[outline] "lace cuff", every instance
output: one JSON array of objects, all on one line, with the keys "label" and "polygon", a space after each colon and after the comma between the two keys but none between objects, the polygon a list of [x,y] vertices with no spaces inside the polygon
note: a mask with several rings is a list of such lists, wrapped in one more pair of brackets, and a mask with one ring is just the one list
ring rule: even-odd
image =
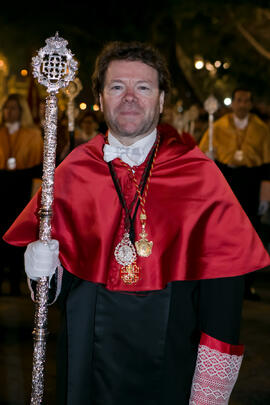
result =
[{"label": "lace cuff", "polygon": [[197,361],[193,378],[190,401],[189,405],[224,405],[228,404],[231,393],[237,379],[243,357],[244,347],[243,345],[232,345],[222,342],[203,333],[200,342],[198,350]]}]

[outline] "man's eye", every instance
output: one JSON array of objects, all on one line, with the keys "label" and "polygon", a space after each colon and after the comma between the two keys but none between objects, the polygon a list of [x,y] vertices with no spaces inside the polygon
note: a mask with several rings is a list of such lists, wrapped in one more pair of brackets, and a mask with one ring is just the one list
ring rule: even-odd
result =
[{"label": "man's eye", "polygon": [[147,86],[139,86],[139,89],[143,91],[148,91],[151,89]]},{"label": "man's eye", "polygon": [[150,95],[151,93],[151,87],[150,87],[146,85],[140,85],[137,87],[137,91],[142,94],[145,95]]},{"label": "man's eye", "polygon": [[113,85],[112,87],[111,85],[111,90],[121,90],[122,88],[122,86],[120,85]]}]

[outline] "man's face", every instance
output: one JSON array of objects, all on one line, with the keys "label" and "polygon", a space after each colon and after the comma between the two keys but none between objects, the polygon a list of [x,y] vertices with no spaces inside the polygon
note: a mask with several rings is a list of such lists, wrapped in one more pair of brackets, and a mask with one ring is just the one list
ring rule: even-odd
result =
[{"label": "man's face", "polygon": [[91,135],[93,132],[97,131],[98,127],[98,123],[94,120],[94,118],[90,116],[86,116],[81,123],[81,128],[87,135]]},{"label": "man's face", "polygon": [[247,91],[241,91],[240,90],[235,93],[234,98],[232,102],[232,109],[234,113],[237,117],[241,119],[245,118],[248,114],[252,106],[251,97],[251,93]]},{"label": "man's face", "polygon": [[108,127],[111,132],[116,138],[120,138],[124,144],[129,145],[151,133],[158,124],[160,113],[162,112],[164,101],[164,92],[159,92],[158,73],[155,69],[144,63],[137,61],[112,61],[109,65],[106,74],[103,92],[100,96],[100,104]]},{"label": "man's face", "polygon": [[16,100],[8,100],[3,110],[3,117],[5,122],[7,122],[12,123],[20,120],[20,110],[18,104]]}]

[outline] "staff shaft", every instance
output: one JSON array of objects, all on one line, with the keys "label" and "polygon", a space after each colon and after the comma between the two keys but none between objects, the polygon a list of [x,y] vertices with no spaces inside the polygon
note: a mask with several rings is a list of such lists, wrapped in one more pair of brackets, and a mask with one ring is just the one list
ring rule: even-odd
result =
[{"label": "staff shaft", "polygon": [[[46,109],[45,114],[46,118],[44,142],[43,163],[42,189],[41,194],[41,207],[39,211],[40,224],[39,225],[39,239],[45,244],[49,242],[51,238],[51,225],[54,184],[55,161],[56,155],[57,133],[57,99],[55,93],[50,93],[46,100]],[[47,322],[49,281],[47,277],[41,277],[37,283],[35,309],[35,316],[34,320],[35,324],[33,332],[34,340],[32,379],[31,405],[41,405],[43,396],[44,386],[44,370],[46,354]]]}]

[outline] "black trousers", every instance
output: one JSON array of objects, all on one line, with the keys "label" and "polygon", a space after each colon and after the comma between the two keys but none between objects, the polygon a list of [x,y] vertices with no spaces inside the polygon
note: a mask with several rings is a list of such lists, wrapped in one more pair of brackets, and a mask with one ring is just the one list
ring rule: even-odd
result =
[{"label": "black trousers", "polygon": [[181,281],[169,283],[164,290],[143,292],[132,294],[125,292],[113,292],[106,290],[103,286],[79,279],[64,271],[63,285],[59,303],[62,313],[62,320],[59,335],[57,370],[57,404],[105,405],[188,405],[192,380],[196,361],[198,345],[201,331],[228,343],[237,344],[239,337],[243,288],[243,277],[238,277],[223,279],[199,281]]}]

